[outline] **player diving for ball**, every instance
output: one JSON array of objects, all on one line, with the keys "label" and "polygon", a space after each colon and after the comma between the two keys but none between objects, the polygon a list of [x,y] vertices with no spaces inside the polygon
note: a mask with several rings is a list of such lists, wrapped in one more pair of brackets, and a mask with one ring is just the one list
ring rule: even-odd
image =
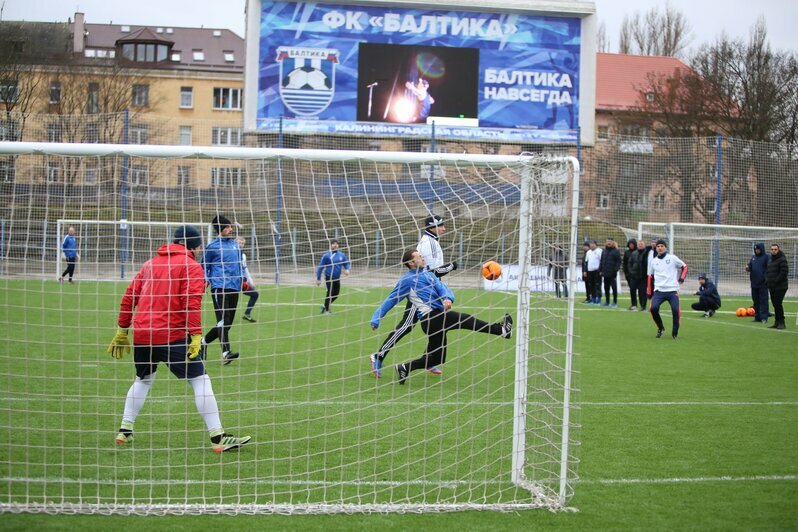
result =
[{"label": "player diving for ball", "polygon": [[471,315],[451,310],[455,297],[451,290],[432,272],[426,269],[424,258],[417,249],[408,249],[403,254],[402,263],[410,270],[401,277],[389,295],[373,314],[370,323],[373,330],[377,330],[382,319],[397,303],[406,298],[412,303],[415,314],[428,338],[428,342],[424,354],[410,362],[399,364],[395,367],[399,384],[404,384],[410,373],[415,370],[432,368],[444,363],[446,359],[447,343],[446,333],[451,330],[462,329],[500,336],[506,339],[511,338],[513,320],[509,314],[505,314],[502,322],[490,324]]},{"label": "player diving for ball", "polygon": [[[432,214],[425,219],[425,230],[416,248],[424,259],[425,268],[439,278],[457,269],[457,262],[445,263],[442,249],[438,238],[447,231],[442,217]],[[411,332],[418,320],[418,313],[412,301],[408,298],[402,318],[391,333],[386,338],[377,352],[370,355],[372,373],[380,379],[383,361],[389,352],[399,340]],[[438,375],[442,373],[438,367],[434,365],[427,369],[432,373]]]}]

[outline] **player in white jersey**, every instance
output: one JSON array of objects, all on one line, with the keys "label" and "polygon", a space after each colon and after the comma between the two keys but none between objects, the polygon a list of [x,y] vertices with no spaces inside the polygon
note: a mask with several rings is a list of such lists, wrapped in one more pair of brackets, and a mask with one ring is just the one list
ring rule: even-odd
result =
[{"label": "player in white jersey", "polygon": [[[420,240],[416,249],[424,259],[426,270],[433,272],[439,279],[457,268],[456,262],[444,263],[443,252],[438,239],[446,230],[445,224],[442,217],[432,214],[425,219],[425,231]],[[418,320],[417,310],[408,297],[404,314],[401,320],[385,340],[377,352],[370,355],[372,373],[380,379],[383,360],[400,339],[411,332]],[[442,373],[438,367],[434,366],[427,369],[430,373],[438,375]]]},{"label": "player in white jersey", "polygon": [[665,328],[659,310],[662,303],[666,301],[670,304],[673,317],[672,336],[675,340],[678,336],[680,321],[680,310],[678,292],[687,275],[688,268],[686,264],[676,256],[667,252],[667,243],[661,239],[656,241],[655,256],[648,263],[647,269],[648,281],[648,288],[647,293],[651,300],[650,309],[652,317],[658,328],[656,337],[660,338]]}]

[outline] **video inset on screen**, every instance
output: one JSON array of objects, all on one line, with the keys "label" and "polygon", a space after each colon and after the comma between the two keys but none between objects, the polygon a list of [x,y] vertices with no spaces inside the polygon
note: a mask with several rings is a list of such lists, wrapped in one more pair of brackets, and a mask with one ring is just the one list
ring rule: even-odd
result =
[{"label": "video inset on screen", "polygon": [[473,119],[478,118],[478,84],[479,50],[475,48],[462,48],[365,43],[359,43],[357,121],[405,123],[427,123],[427,117],[439,117]]}]

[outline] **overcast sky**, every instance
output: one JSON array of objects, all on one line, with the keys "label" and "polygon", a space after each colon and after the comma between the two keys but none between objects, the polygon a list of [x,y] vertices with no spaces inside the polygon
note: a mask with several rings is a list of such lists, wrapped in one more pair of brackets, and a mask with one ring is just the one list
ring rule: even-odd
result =
[{"label": "overcast sky", "polygon": [[[124,2],[112,0],[81,0],[77,3],[66,0],[0,0],[3,20],[65,21],[77,11],[84,12],[87,22],[161,26],[225,28],[244,36],[244,12],[245,0],[137,0]],[[713,41],[724,29],[730,37],[747,37],[751,26],[761,14],[765,17],[771,45],[776,49],[798,51],[798,0],[670,0],[671,4],[687,16],[693,29],[692,46]],[[618,33],[624,15],[638,10],[644,12],[652,6],[665,4],[660,0],[596,0],[599,20],[605,22],[612,51],[617,51]]]}]

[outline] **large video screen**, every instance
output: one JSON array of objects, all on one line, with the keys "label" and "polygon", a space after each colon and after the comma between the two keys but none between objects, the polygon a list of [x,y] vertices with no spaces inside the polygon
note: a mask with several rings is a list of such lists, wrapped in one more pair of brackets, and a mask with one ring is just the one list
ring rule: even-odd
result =
[{"label": "large video screen", "polygon": [[412,8],[338,5],[325,3],[279,2],[262,0],[258,30],[257,96],[254,123],[257,130],[274,130],[280,127],[285,132],[428,135],[431,122],[437,120],[436,135],[443,137],[476,138],[498,138],[521,141],[575,142],[579,125],[581,20],[576,17],[540,16]]},{"label": "large video screen", "polygon": [[473,48],[459,48],[367,43],[360,43],[358,53],[358,80],[357,121],[401,123],[429,123],[437,117],[452,118],[478,118],[479,49]]}]

